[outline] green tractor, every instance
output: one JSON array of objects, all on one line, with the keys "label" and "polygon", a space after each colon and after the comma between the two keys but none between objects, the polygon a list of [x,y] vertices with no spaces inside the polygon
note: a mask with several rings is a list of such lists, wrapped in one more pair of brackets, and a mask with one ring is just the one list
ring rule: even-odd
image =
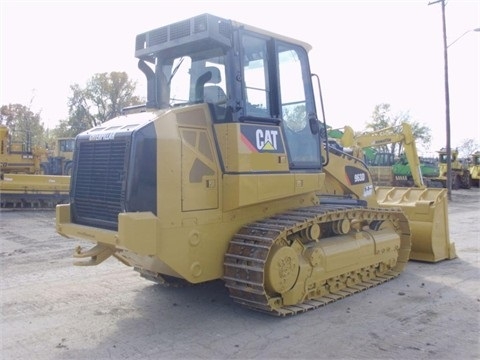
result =
[{"label": "green tractor", "polygon": [[[398,160],[394,162],[392,166],[392,170],[397,186],[414,186],[412,172],[409,164],[405,154],[402,154]],[[427,187],[442,187],[442,183],[433,179],[439,176],[439,169],[437,164],[433,161],[427,160],[429,159],[419,158],[420,164],[420,171],[424,182]]]}]

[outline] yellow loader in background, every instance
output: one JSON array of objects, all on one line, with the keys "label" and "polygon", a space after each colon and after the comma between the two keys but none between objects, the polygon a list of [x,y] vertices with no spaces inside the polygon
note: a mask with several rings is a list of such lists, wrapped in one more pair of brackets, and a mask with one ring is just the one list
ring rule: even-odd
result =
[{"label": "yellow loader in background", "polygon": [[[451,186],[453,190],[457,190],[461,188],[466,189],[471,188],[471,176],[468,164],[464,163],[464,161],[458,157],[458,149],[451,150]],[[447,186],[447,151],[444,147],[438,151],[439,157],[439,176],[433,180],[440,182],[445,189]]]},{"label": "yellow loader in background", "polygon": [[480,151],[476,151],[475,153],[471,154],[470,159],[469,168],[470,178],[470,182],[471,186],[479,187],[480,177]]}]

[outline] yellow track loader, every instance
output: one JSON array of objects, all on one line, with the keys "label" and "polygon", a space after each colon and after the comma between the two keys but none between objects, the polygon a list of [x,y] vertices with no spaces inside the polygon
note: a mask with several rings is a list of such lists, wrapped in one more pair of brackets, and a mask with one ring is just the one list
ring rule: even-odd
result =
[{"label": "yellow track loader", "polygon": [[[428,246],[438,245],[451,250],[444,193],[387,193],[378,200],[368,170],[360,160],[328,147],[326,126],[321,98],[313,93],[321,94],[318,77],[311,73],[308,57],[309,44],[207,13],[140,34],[136,37],[135,50],[139,68],[147,78],[147,101],[145,105],[126,109],[123,115],[78,135],[76,141],[69,204],[57,205],[57,232],[66,237],[86,240],[94,244],[91,249],[77,248],[74,256],[80,266],[96,265],[112,256],[132,267],[143,276],[166,286],[187,283],[196,284],[222,278],[234,301],[248,308],[279,316],[292,315],[319,307],[398,276],[409,260],[412,248],[426,253],[427,261],[437,262],[455,256],[452,252],[437,254]],[[442,225],[446,230],[441,236],[433,236],[433,227]],[[442,224],[434,222],[443,216]]]},{"label": "yellow track loader", "polygon": [[471,186],[474,186],[479,187],[480,175],[480,151],[476,151],[475,153],[471,154],[470,159],[469,167],[470,179]]}]

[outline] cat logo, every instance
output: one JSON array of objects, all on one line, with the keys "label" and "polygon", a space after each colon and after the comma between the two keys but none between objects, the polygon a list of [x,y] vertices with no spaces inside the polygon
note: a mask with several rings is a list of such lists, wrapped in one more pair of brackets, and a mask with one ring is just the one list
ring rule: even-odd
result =
[{"label": "cat logo", "polygon": [[241,137],[242,141],[248,148],[251,152],[268,153],[285,153],[283,140],[278,126],[264,125],[241,124]]},{"label": "cat logo", "polygon": [[273,151],[277,150],[277,142],[278,130],[269,130],[257,129],[256,132],[256,147],[258,150],[269,151],[269,150]]}]

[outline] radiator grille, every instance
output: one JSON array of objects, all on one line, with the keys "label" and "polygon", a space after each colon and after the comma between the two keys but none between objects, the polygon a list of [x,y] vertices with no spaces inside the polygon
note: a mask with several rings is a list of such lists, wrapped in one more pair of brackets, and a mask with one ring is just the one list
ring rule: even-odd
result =
[{"label": "radiator grille", "polygon": [[74,209],[75,222],[86,225],[93,225],[109,229],[116,229],[118,225],[118,213],[123,212],[123,206],[125,195],[125,179],[126,159],[128,147],[126,139],[111,141],[86,141],[80,143],[76,166],[72,192],[74,199],[73,205]]}]

